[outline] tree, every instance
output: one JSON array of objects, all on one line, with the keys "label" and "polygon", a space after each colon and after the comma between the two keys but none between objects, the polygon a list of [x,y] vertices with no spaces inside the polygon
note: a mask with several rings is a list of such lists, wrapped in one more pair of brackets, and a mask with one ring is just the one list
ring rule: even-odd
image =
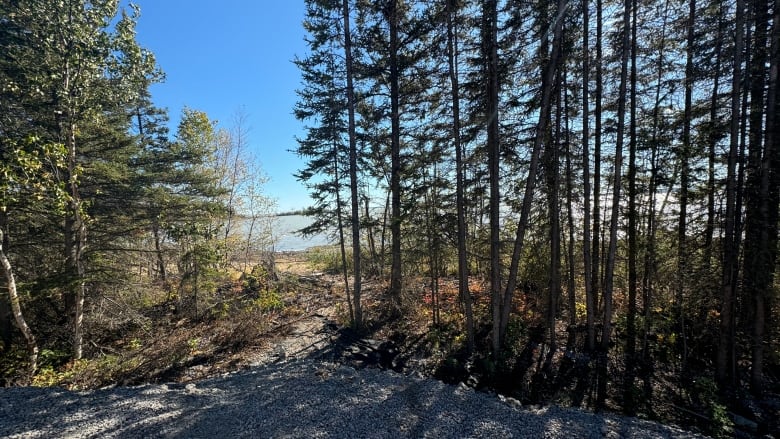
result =
[{"label": "tree", "polygon": [[722,280],[721,287],[723,293],[720,314],[720,331],[716,367],[716,379],[723,385],[727,384],[727,380],[731,374],[729,370],[730,356],[733,362],[734,342],[733,334],[734,326],[735,293],[737,278],[738,247],[734,244],[736,239],[737,205],[737,164],[739,145],[740,107],[740,87],[742,79],[743,22],[743,13],[744,5],[742,0],[736,2],[735,41],[732,74],[731,102],[730,140],[727,167],[725,219],[723,244]]},{"label": "tree", "polygon": [[595,325],[596,303],[593,278],[594,274],[592,267],[593,263],[591,249],[591,204],[590,145],[590,106],[589,101],[590,79],[590,17],[589,13],[590,5],[589,0],[582,0],[583,35],[582,40],[582,104],[583,108],[582,115],[582,132],[583,150],[582,154],[583,194],[583,256],[586,303],[587,348],[592,353],[595,349]]},{"label": "tree", "polygon": [[[769,212],[777,210],[777,198],[770,193],[770,181],[774,179],[772,175],[776,161],[773,150],[776,146],[771,143],[774,139],[775,121],[777,72],[767,77],[766,63],[770,63],[777,70],[777,60],[769,60],[768,45],[770,18],[769,1],[756,0],[749,2],[753,27],[751,57],[749,66],[750,82],[749,92],[750,96],[748,138],[748,156],[747,160],[745,240],[744,247],[744,292],[749,303],[752,320],[751,361],[751,390],[759,396],[764,391],[763,372],[765,327],[767,316],[767,302],[773,282],[777,249],[777,217]],[[772,35],[771,49],[776,50],[776,35]]]},{"label": "tree", "polygon": [[635,415],[634,384],[636,365],[636,330],[638,277],[637,268],[638,256],[637,227],[638,223],[637,198],[637,72],[637,2],[633,0],[631,9],[632,17],[630,48],[631,69],[630,74],[630,98],[631,106],[630,110],[628,186],[628,290],[628,304],[626,324],[627,336],[625,357],[626,373],[624,388],[624,409],[628,415]]},{"label": "tree", "polygon": [[693,149],[692,132],[692,116],[694,78],[693,67],[695,28],[696,0],[690,0],[687,24],[686,53],[686,61],[684,85],[684,106],[682,144],[679,151],[680,171],[679,213],[677,257],[678,256],[676,295],[679,322],[683,348],[681,361],[683,371],[687,368],[688,354],[686,321],[685,323],[684,299],[688,266],[687,229],[690,176],[690,159]]},{"label": "tree", "polygon": [[623,153],[625,130],[625,113],[629,55],[630,51],[631,21],[631,0],[625,0],[623,15],[622,44],[620,49],[621,57],[620,84],[617,98],[618,102],[617,112],[618,120],[615,149],[612,202],[609,233],[609,243],[604,278],[604,313],[602,334],[600,343],[599,380],[597,400],[597,405],[602,406],[606,398],[607,375],[607,358],[611,337],[613,310],[614,275],[617,251],[619,211],[621,192],[621,181]]},{"label": "tree", "polygon": [[24,316],[13,267],[8,253],[11,249],[7,228],[9,215],[14,215],[9,209],[18,203],[20,197],[31,199],[42,205],[61,209],[66,199],[61,187],[56,184],[51,166],[57,166],[64,158],[64,151],[59,144],[42,144],[37,138],[31,137],[19,144],[6,138],[0,144],[0,177],[0,250],[0,266],[3,272],[10,305],[14,319],[27,344],[30,379],[37,371],[38,346],[35,337]]},{"label": "tree", "polygon": [[[566,6],[564,0],[559,0],[556,11],[554,15],[555,19],[551,24],[553,31],[552,48],[549,57],[542,67],[542,81],[540,91],[541,96],[538,119],[535,128],[529,168],[522,200],[520,217],[518,221],[510,264],[507,284],[504,293],[498,326],[499,340],[503,341],[506,331],[512,306],[513,296],[516,286],[519,263],[523,250],[525,235],[528,225],[535,187],[542,146],[547,134],[550,124],[555,77],[564,56],[563,49],[563,26],[566,15]],[[494,347],[501,344],[494,341]],[[542,59],[545,58],[546,53],[542,53]]]},{"label": "tree", "polygon": [[220,187],[216,156],[218,149],[218,140],[215,122],[209,119],[205,112],[184,108],[176,135],[176,140],[172,145],[172,152],[178,160],[173,167],[178,178],[175,184],[166,188],[174,195],[171,199],[177,204],[177,220],[172,219],[167,224],[167,233],[180,247],[178,267],[180,277],[179,288],[179,305],[191,309],[193,315],[197,317],[200,309],[201,293],[209,289],[214,269],[218,267],[220,261],[219,246],[219,232],[226,215],[226,207],[221,198],[226,194],[225,189]]},{"label": "tree", "polygon": [[464,157],[461,139],[460,100],[458,65],[458,3],[448,0],[446,4],[447,36],[447,58],[448,72],[450,80],[452,107],[452,139],[455,152],[456,180],[457,245],[458,249],[458,275],[459,295],[464,306],[466,317],[467,347],[469,354],[473,353],[475,346],[474,321],[471,295],[468,284],[469,274],[467,247],[467,228],[465,210],[464,187]]},{"label": "tree", "polygon": [[343,0],[344,38],[344,48],[346,68],[346,87],[348,122],[349,152],[349,169],[351,204],[351,229],[352,233],[354,282],[353,291],[355,318],[355,325],[358,329],[362,329],[363,323],[361,303],[361,276],[360,267],[361,257],[359,211],[359,205],[357,157],[357,144],[355,122],[355,102],[353,80],[353,63],[350,24],[350,17],[348,0]]},{"label": "tree", "polygon": [[[320,231],[335,226],[339,235],[345,289],[352,322],[358,328],[362,327],[360,223],[359,219],[358,154],[355,126],[355,101],[349,2],[321,2],[313,1],[307,3],[307,18],[305,25],[309,33],[308,42],[311,52],[310,56],[295,61],[303,73],[304,89],[297,91],[301,99],[296,106],[295,115],[299,120],[313,120],[318,123],[308,129],[307,137],[299,140],[298,155],[310,158],[307,167],[298,173],[298,178],[306,181],[315,180],[312,186],[314,196],[317,200],[316,215],[317,219],[309,231]],[[353,272],[353,290],[349,287],[347,258],[343,225],[347,217],[351,232]],[[347,206],[343,192],[349,189],[349,216],[345,213]],[[343,182],[346,174],[349,183]]]},{"label": "tree", "polygon": [[488,0],[483,3],[482,16],[482,45],[485,73],[484,80],[486,103],[484,118],[487,128],[487,146],[489,185],[490,265],[490,278],[492,321],[492,344],[493,354],[497,359],[502,348],[501,317],[503,310],[503,299],[501,295],[501,267],[500,262],[501,246],[500,223],[500,191],[499,187],[500,173],[499,104],[500,87],[498,67],[498,9],[496,0]]},{"label": "tree", "polygon": [[391,145],[390,149],[391,163],[390,177],[391,211],[390,227],[391,231],[391,268],[389,294],[396,307],[400,308],[401,300],[402,277],[401,240],[401,155],[400,96],[399,46],[400,6],[398,0],[387,0],[382,12],[387,23],[389,32],[389,45],[388,49],[389,67],[389,91],[390,95]]},{"label": "tree", "polygon": [[[62,294],[70,327],[72,357],[82,357],[82,325],[87,275],[84,256],[98,248],[88,249],[87,231],[91,213],[101,213],[98,203],[111,197],[106,196],[91,200],[98,192],[97,186],[111,177],[107,170],[113,166],[124,166],[132,145],[127,132],[129,120],[127,105],[145,89],[135,81],[149,65],[138,65],[140,49],[134,42],[133,23],[135,16],[124,16],[114,29],[110,24],[117,11],[116,1],[108,0],[87,2],[72,0],[64,3],[45,0],[23,0],[8,6],[4,18],[8,45],[4,47],[11,68],[8,77],[14,85],[7,96],[13,116],[6,132],[20,140],[32,134],[45,143],[65,144],[67,156],[55,177],[67,187],[68,195],[61,234],[63,242]],[[101,161],[111,155],[107,162]]]}]

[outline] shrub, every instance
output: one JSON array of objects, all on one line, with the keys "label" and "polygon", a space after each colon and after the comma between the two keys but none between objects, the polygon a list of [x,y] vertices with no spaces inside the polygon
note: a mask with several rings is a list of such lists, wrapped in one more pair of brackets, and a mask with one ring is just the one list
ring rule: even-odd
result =
[{"label": "shrub", "polygon": [[276,310],[280,310],[284,308],[284,304],[279,293],[274,290],[261,290],[259,294],[258,298],[254,300],[254,306],[263,312],[266,312]]}]

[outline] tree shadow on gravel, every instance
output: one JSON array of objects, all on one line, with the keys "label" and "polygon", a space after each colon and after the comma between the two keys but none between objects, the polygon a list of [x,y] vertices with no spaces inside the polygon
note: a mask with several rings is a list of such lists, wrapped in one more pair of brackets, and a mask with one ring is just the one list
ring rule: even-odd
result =
[{"label": "tree shadow on gravel", "polygon": [[603,437],[614,432],[624,437],[694,437],[688,434],[655,424],[613,416],[604,416],[554,407],[531,410],[520,409],[493,396],[466,388],[375,369],[358,370],[333,363],[309,361],[296,361],[268,366],[187,385],[153,385],[140,387],[108,389],[79,393],[48,388],[15,388],[0,390],[0,436],[5,437],[299,437],[371,437],[378,438],[417,437]]}]

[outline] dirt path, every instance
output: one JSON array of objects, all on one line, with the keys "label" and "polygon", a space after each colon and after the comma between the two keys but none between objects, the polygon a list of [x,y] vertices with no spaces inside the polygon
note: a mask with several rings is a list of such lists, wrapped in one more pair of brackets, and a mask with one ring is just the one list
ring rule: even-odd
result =
[{"label": "dirt path", "polygon": [[278,329],[277,335],[272,341],[269,348],[256,354],[250,361],[251,366],[265,365],[276,362],[311,357],[328,349],[338,336],[338,326],[335,322],[336,314],[334,305],[325,305],[320,307],[296,320],[286,324]]}]

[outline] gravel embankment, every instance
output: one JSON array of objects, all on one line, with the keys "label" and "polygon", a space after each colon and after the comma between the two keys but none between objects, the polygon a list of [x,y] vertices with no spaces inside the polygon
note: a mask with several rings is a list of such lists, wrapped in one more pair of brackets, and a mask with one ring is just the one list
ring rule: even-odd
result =
[{"label": "gravel embankment", "polygon": [[27,438],[75,437],[84,438],[129,437],[176,437],[199,438],[225,437],[320,438],[395,438],[402,437],[459,438],[466,437],[489,438],[696,438],[701,436],[675,428],[641,420],[555,407],[536,409],[521,408],[490,395],[461,386],[450,386],[437,381],[373,369],[356,370],[345,366],[306,360],[270,365],[186,385],[175,384],[106,389],[86,392],[74,392],[50,388],[0,388],[0,437]]}]

